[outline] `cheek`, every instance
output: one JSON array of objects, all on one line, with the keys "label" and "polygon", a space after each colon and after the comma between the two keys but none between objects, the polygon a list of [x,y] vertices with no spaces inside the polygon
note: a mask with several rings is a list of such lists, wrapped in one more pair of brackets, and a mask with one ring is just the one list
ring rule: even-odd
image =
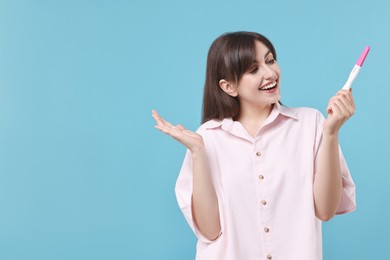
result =
[{"label": "cheek", "polygon": [[281,74],[281,72],[279,66],[276,66],[275,70],[275,74],[276,73],[279,78]]}]

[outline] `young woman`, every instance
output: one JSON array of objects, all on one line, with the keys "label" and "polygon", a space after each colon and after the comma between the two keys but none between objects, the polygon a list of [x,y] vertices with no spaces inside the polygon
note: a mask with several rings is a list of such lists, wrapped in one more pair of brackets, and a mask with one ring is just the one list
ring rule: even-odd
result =
[{"label": "young woman", "polygon": [[338,134],[341,127],[354,113],[355,106],[351,91],[340,91],[329,101],[326,120],[318,110],[307,108],[289,108],[280,104],[280,70],[276,60],[276,52],[270,41],[259,33],[245,32],[226,33],[216,39],[211,46],[208,54],[206,78],[204,91],[202,124],[195,134],[180,125],[174,126],[153,111],[153,116],[157,123],[156,128],[171,136],[188,148],[176,185],[176,193],[179,205],[186,219],[198,238],[196,259],[219,260],[248,260],[267,259],[288,260],[292,259],[309,260],[322,260],[321,223],[330,219],[335,215],[355,210],[355,187],[338,143]]}]

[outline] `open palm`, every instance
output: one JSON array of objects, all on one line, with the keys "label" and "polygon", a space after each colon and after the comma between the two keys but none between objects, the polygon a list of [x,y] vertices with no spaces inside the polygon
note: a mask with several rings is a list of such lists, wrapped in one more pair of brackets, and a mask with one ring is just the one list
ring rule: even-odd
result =
[{"label": "open palm", "polygon": [[170,123],[164,119],[159,115],[157,111],[152,110],[152,115],[156,122],[155,128],[168,135],[175,139],[184,145],[192,152],[197,151],[203,148],[203,139],[200,135],[196,133],[186,129],[186,128],[179,124],[175,126]]}]

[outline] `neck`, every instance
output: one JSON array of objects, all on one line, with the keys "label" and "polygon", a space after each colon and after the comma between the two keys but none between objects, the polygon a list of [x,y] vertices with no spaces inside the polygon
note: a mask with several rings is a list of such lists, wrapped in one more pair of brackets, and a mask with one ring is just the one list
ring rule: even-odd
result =
[{"label": "neck", "polygon": [[270,114],[272,110],[274,105],[272,104],[263,104],[265,105],[260,105],[255,107],[251,106],[252,107],[247,107],[241,106],[240,108],[240,112],[238,116],[235,120],[240,122],[252,136],[255,136],[262,125],[267,118]]}]

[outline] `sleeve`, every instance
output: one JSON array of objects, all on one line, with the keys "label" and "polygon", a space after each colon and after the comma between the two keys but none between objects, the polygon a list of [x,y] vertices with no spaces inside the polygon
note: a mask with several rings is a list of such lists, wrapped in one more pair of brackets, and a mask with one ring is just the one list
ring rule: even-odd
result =
[{"label": "sleeve", "polygon": [[[351,212],[356,209],[356,190],[354,182],[352,178],[345,159],[340,146],[339,145],[339,150],[340,164],[342,179],[342,186],[343,188],[340,203],[336,211],[336,214],[343,214]],[[317,124],[315,146],[315,155],[317,155],[321,141],[322,137],[323,129],[322,127],[326,120],[322,114],[318,110],[317,117]]]},{"label": "sleeve", "polygon": [[[187,222],[193,231],[196,237],[201,241],[207,243],[212,243],[216,241],[221,236],[222,232],[221,230],[219,234],[216,239],[212,240],[207,239],[199,230],[196,225],[193,219],[192,210],[192,187],[193,183],[192,172],[192,162],[191,153],[188,149],[187,151],[177,180],[175,189],[177,201],[180,208]],[[221,222],[222,227],[222,216],[220,216]]]},{"label": "sleeve", "polygon": [[336,210],[336,214],[343,214],[351,212],[355,210],[356,208],[356,190],[355,185],[350,174],[346,161],[342,153],[341,148],[339,148],[340,160],[340,164],[342,176],[342,182],[343,190],[341,200],[338,209]]}]

